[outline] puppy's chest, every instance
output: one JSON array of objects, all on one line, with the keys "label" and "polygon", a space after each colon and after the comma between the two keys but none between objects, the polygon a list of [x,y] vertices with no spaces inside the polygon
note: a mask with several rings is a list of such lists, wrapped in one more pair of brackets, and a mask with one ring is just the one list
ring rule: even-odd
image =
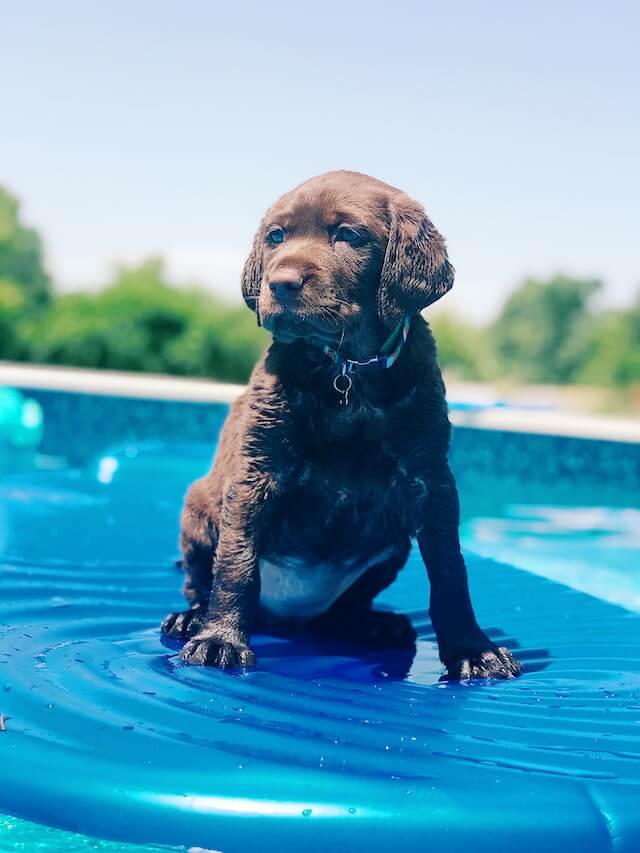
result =
[{"label": "puppy's chest", "polygon": [[393,455],[378,444],[354,437],[353,441],[313,448],[301,455],[300,462],[291,472],[289,487],[291,491],[321,492],[334,500],[351,500],[356,501],[369,495],[375,495],[394,487],[401,475],[397,460]]},{"label": "puppy's chest", "polygon": [[352,541],[358,539],[363,540],[390,525],[408,530],[418,500],[426,494],[426,483],[408,471],[402,459],[379,443],[360,438],[347,446],[343,443],[311,448],[287,473],[282,481],[280,516],[287,527],[298,529],[310,542],[330,530],[335,539],[346,535]]}]

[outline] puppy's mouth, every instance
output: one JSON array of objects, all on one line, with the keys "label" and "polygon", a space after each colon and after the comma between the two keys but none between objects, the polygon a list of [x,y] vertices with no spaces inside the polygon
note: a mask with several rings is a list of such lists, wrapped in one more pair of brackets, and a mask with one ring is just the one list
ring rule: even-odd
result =
[{"label": "puppy's mouth", "polygon": [[317,318],[280,314],[276,315],[268,315],[263,318],[263,325],[272,335],[275,340],[284,343],[292,343],[297,340],[306,340],[318,346],[326,345],[337,346],[344,337],[343,332],[334,326],[330,326]]}]

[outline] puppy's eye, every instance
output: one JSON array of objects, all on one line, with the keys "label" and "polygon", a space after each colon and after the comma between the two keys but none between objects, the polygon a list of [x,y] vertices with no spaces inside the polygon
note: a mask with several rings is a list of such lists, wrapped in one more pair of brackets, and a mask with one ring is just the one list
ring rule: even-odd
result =
[{"label": "puppy's eye", "polygon": [[335,236],[335,242],[344,242],[352,244],[360,242],[363,238],[362,234],[354,228],[345,225],[341,225],[336,229]]},{"label": "puppy's eye", "polygon": [[274,245],[283,243],[285,238],[285,233],[283,229],[279,227],[275,227],[270,229],[266,236],[266,238],[269,243]]}]

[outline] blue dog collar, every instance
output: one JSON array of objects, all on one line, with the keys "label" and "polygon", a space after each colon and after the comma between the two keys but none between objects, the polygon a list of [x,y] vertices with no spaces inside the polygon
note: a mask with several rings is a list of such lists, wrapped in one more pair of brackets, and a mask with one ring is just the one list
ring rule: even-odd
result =
[{"label": "blue dog collar", "polygon": [[340,370],[335,378],[333,384],[334,389],[342,396],[341,405],[348,405],[352,381],[350,375],[362,370],[375,369],[388,369],[396,362],[408,337],[412,317],[408,314],[403,320],[399,322],[381,348],[380,352],[366,361],[360,361],[344,357],[337,351],[326,345],[322,345],[322,350]]}]

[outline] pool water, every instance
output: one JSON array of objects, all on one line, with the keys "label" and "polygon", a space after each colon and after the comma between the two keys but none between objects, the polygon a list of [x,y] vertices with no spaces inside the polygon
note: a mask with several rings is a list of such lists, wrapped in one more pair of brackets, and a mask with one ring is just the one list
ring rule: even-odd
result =
[{"label": "pool water", "polygon": [[[552,484],[530,482],[511,487],[498,478],[486,477],[476,494],[472,488],[462,493],[465,500],[461,537],[464,544],[475,553],[489,557],[560,582],[636,612],[640,612],[640,489],[620,487],[611,495],[611,485],[590,487],[580,483]],[[487,491],[494,496],[487,500]]]},{"label": "pool water", "polygon": [[[633,481],[612,484],[603,467],[629,466],[629,448],[607,448],[607,465],[593,466],[601,448],[588,449],[589,471],[562,473],[563,445],[556,447],[557,477],[550,473],[552,445],[544,466],[532,463],[530,478],[503,468],[483,433],[454,439],[453,454],[464,512],[462,533],[477,614],[489,635],[516,650],[527,671],[519,681],[464,685],[444,683],[427,611],[427,577],[416,550],[395,584],[380,596],[378,606],[410,614],[419,635],[415,650],[384,653],[299,636],[255,636],[258,667],[243,675],[183,666],[174,647],[161,644],[157,626],[167,611],[182,607],[180,574],[175,567],[178,512],[186,485],[209,466],[214,435],[154,436],[146,424],[127,428],[118,442],[111,433],[87,438],[88,451],[78,457],[82,434],[57,430],[48,436],[47,455],[31,470],[5,474],[0,485],[0,708],[7,730],[0,733],[0,813],[0,850],[223,850],[370,850],[533,851],[561,849],[635,851],[640,847],[640,615],[640,559],[638,491]],[[534,437],[521,436],[520,453],[539,459]]]}]

